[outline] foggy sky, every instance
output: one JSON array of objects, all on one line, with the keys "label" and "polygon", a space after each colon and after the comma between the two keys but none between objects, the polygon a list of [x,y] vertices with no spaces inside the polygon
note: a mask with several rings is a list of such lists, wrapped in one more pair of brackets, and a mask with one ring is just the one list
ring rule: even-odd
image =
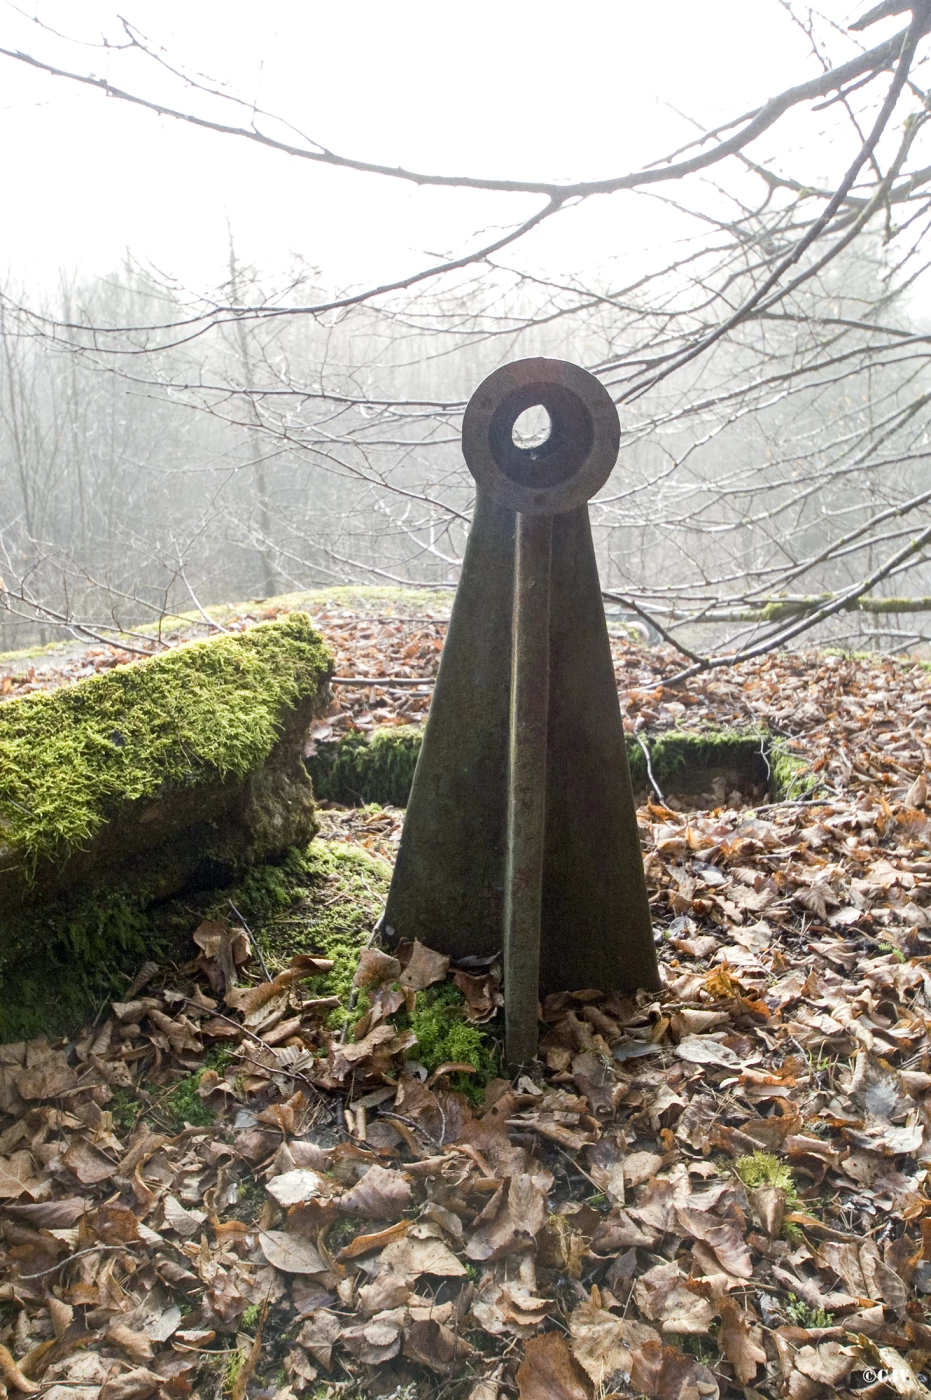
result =
[{"label": "foggy sky", "polygon": [[[125,0],[36,0],[27,13],[6,1],[0,8],[0,45],[36,53],[59,66],[106,75],[112,83],[180,104],[191,99],[183,88],[133,54],[122,56],[59,39],[38,27],[28,16],[90,44],[122,38],[117,14],[123,13],[175,62],[229,84],[229,90],[285,117],[316,140],[350,156],[426,170],[522,178],[583,178],[617,174],[670,151],[695,134],[687,117],[704,126],[737,115],[779,89],[821,70],[806,39],[776,0],[666,0],[660,5],[621,0],[494,0],[438,5],[432,0],[334,0],[268,0]],[[204,133],[0,58],[0,124],[6,192],[0,211],[0,266],[34,285],[53,283],[60,268],[94,276],[117,266],[125,248],[193,287],[213,285],[224,277],[229,219],[240,256],[270,270],[283,266],[293,251],[318,267],[331,287],[396,277],[524,216],[540,203],[534,197],[420,189],[376,176],[329,170]],[[626,195],[589,201],[581,211],[564,210],[520,257],[546,270],[575,271],[679,237],[683,230],[662,200]],[[769,159],[804,141],[792,164],[812,180],[831,174],[836,111],[815,119],[830,139],[813,144],[810,113],[795,115],[759,142],[754,154]],[[865,7],[827,0],[824,11],[841,26]],[[902,25],[895,19],[869,31],[870,45]],[[838,34],[832,58],[851,52]],[[847,134],[835,137],[840,160]]]}]

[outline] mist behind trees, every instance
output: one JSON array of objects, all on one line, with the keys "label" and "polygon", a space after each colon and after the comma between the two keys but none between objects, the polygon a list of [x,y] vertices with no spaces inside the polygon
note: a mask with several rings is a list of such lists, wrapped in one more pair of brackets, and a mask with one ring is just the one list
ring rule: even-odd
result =
[{"label": "mist behind trees", "polygon": [[[230,279],[213,297],[242,311],[186,328],[209,304],[128,261],[110,277],[65,284],[39,308],[9,279],[0,308],[0,565],[7,605],[0,613],[0,650],[71,635],[74,627],[131,629],[201,607],[348,582],[455,586],[474,493],[457,441],[462,407],[483,376],[505,361],[534,354],[570,359],[597,372],[619,400],[623,438],[618,467],[592,510],[604,589],[636,604],[685,644],[739,646],[770,632],[782,599],[811,599],[857,585],[915,533],[914,503],[927,479],[927,345],[877,241],[862,240],[769,318],[751,323],[674,376],[644,385],[644,371],[668,354],[670,327],[693,334],[724,279],[712,267],[691,283],[671,270],[634,293],[622,287],[623,267],[608,268],[593,285],[541,283],[500,269],[470,269],[440,296],[423,293],[319,316],[269,312],[321,296],[312,268],[271,287],[230,248]],[[923,612],[843,611],[818,627],[817,638],[907,651],[924,638]],[[929,567],[919,550],[869,588],[869,599],[918,598],[929,590]]]}]

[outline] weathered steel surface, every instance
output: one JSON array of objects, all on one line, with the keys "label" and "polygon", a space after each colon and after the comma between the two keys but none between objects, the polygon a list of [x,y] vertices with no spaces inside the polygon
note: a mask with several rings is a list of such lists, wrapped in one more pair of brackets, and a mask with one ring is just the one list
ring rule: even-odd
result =
[{"label": "weathered steel surface", "polygon": [[[523,1007],[509,1034],[508,1062],[523,1063],[534,1053],[536,1025],[528,1033],[528,1011],[538,954],[540,987],[546,992],[594,987],[620,991],[659,985],[627,757],[586,501],[608,479],[620,438],[616,409],[601,385],[585,372],[562,362],[530,359],[495,372],[472,395],[463,426],[464,453],[478,484],[476,509],[414,782],[385,916],[388,938],[417,938],[457,958],[505,951],[507,986]],[[512,424],[524,409],[539,402],[548,409],[553,427],[548,441],[529,451],[512,444]],[[521,539],[520,560],[515,560],[515,535]]]},{"label": "weathered steel surface", "polygon": [[515,514],[479,495],[413,782],[385,915],[385,937],[418,939],[457,958],[473,954],[492,954],[502,948],[506,836],[511,631]]},{"label": "weathered steel surface", "polygon": [[[616,460],[621,432],[616,407],[601,383],[575,365],[547,359],[526,359],[503,367],[488,376],[474,393],[465,412],[462,431],[463,453],[481,494],[487,494],[499,504],[521,513],[555,515],[584,505],[607,480]],[[530,449],[517,446],[512,439],[512,427],[524,409],[541,404],[550,416],[551,432],[545,441]]]},{"label": "weathered steel surface", "polygon": [[546,834],[548,709],[550,658],[550,598],[553,516],[519,513],[516,527],[512,628],[504,930],[505,1042],[509,1065],[530,1064],[537,1050],[537,1015],[541,954],[541,922]]},{"label": "weathered steel surface", "polygon": [[551,585],[551,661],[547,779],[547,845],[545,857],[541,985],[546,992],[587,987],[626,991],[660,986],[632,789],[616,685],[587,506],[554,519],[553,570]]}]

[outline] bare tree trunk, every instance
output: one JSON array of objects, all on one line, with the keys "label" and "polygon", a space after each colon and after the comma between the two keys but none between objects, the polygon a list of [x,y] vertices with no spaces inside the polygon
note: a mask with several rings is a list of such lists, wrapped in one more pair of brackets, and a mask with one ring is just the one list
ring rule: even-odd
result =
[{"label": "bare tree trunk", "polygon": [[[260,539],[258,551],[262,569],[264,595],[271,598],[278,590],[272,545],[272,527],[264,455],[264,436],[261,430],[261,418],[256,397],[254,376],[246,325],[240,317],[235,320],[235,331],[241,371],[248,409],[254,425],[249,430],[252,459],[252,474],[257,504]],[[232,233],[230,229],[229,260],[231,299],[234,306],[242,305],[239,270]]]}]

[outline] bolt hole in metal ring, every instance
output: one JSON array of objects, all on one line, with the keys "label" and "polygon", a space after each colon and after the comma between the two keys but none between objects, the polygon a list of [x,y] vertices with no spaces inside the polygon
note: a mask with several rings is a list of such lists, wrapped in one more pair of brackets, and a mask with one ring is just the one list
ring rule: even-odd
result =
[{"label": "bolt hole in metal ring", "polygon": [[[523,514],[547,515],[562,513],[584,504],[605,484],[616,462],[621,432],[616,408],[606,389],[594,376],[571,362],[533,357],[499,368],[484,380],[470,399],[463,421],[462,442],[465,460],[477,484],[498,503]],[[546,439],[530,448],[515,443],[512,428],[521,414],[539,404],[549,416],[551,427]]]}]

